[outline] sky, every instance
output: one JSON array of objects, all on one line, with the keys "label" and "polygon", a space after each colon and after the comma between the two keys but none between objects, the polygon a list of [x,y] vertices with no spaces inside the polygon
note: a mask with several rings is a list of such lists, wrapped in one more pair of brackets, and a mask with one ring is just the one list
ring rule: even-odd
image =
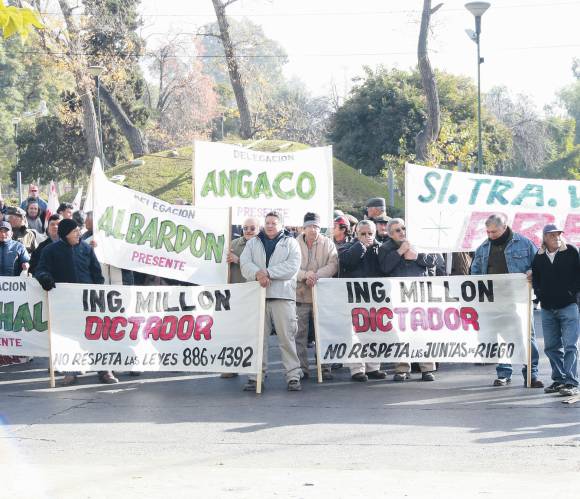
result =
[{"label": "sky", "polygon": [[[333,83],[342,97],[352,87],[352,79],[363,75],[363,65],[407,69],[417,64],[417,43],[423,0],[359,0],[355,2],[342,0],[239,0],[227,9],[228,15],[235,18],[245,17],[262,26],[266,35],[280,43],[288,53],[289,61],[285,68],[286,75],[299,77],[315,95],[328,95]],[[490,0],[491,6],[482,19],[481,54],[485,61],[481,66],[482,92],[496,86],[505,86],[514,94],[529,95],[539,108],[555,102],[558,90],[574,81],[571,69],[573,57],[580,57],[580,1],[561,0]],[[443,1],[443,6],[432,16],[432,32],[429,39],[429,57],[434,68],[471,77],[476,81],[477,69],[476,46],[465,32],[465,28],[475,30],[474,16],[464,7],[465,1]],[[153,47],[165,33],[193,33],[199,26],[216,20],[211,0],[142,0],[141,12],[145,23],[142,34],[147,38],[149,47]]]}]

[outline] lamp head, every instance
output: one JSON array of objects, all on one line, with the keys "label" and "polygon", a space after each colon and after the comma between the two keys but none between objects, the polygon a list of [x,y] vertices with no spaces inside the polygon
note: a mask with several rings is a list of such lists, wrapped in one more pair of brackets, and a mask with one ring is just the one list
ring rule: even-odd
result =
[{"label": "lamp head", "polygon": [[470,2],[465,4],[465,7],[476,17],[480,17],[487,11],[491,4],[488,2]]},{"label": "lamp head", "polygon": [[105,68],[102,66],[97,65],[93,65],[88,67],[88,71],[90,75],[94,77],[98,77],[104,72]]}]

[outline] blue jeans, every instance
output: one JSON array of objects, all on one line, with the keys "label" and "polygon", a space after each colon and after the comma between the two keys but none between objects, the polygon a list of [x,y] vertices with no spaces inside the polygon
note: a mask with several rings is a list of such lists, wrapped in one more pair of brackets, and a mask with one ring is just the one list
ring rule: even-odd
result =
[{"label": "blue jeans", "polygon": [[552,370],[552,380],[556,382],[578,386],[578,343],[580,331],[579,324],[579,313],[577,304],[574,303],[562,308],[550,310],[542,309],[541,313],[544,338],[544,351],[549,360]]},{"label": "blue jeans", "polygon": [[[531,375],[532,379],[536,379],[538,375],[539,352],[536,339],[534,323],[532,314],[531,331],[531,350],[532,370]],[[501,363],[496,365],[497,378],[511,378],[513,369],[511,364],[505,364]],[[525,381],[527,377],[527,365],[523,365],[522,374]]]}]

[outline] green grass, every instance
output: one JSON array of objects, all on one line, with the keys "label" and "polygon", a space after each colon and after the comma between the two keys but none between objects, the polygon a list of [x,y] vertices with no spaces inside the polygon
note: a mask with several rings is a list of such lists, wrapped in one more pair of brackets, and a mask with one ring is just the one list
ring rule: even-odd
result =
[{"label": "green grass", "polygon": [[[169,202],[174,202],[178,199],[182,199],[188,202],[192,201],[192,169],[193,147],[185,147],[178,149],[178,157],[171,157],[169,151],[144,156],[145,165],[139,166],[132,166],[128,164],[122,164],[107,170],[106,173],[109,178],[114,175],[125,175],[124,185],[136,190],[144,192]],[[359,216],[367,199],[371,197],[387,197],[387,186],[361,174],[356,170],[334,157],[333,162],[335,207]],[[248,141],[237,141],[245,146],[253,142],[252,150],[274,152],[281,151],[288,152],[306,149],[307,145],[295,143],[281,149],[288,141],[269,140],[260,142]],[[401,210],[403,203],[398,197],[395,201],[395,206]]]}]

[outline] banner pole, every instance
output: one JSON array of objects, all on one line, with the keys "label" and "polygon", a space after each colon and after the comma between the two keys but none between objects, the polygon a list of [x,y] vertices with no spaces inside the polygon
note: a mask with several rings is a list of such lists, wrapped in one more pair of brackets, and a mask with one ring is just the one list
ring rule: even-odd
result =
[{"label": "banner pole", "polygon": [[531,389],[532,369],[532,323],[533,319],[532,298],[532,286],[530,281],[527,281],[528,287],[528,336],[527,340],[528,344],[527,369],[526,378],[526,386]]},{"label": "banner pole", "polygon": [[321,360],[320,343],[318,322],[317,303],[317,285],[316,283],[312,290],[312,297],[313,301],[312,305],[313,315],[314,328],[315,344],[315,349],[317,372],[317,379],[318,383],[323,383],[322,374],[322,367]]},{"label": "banner pole", "polygon": [[266,294],[266,290],[260,286],[261,294],[259,319],[261,324],[259,328],[257,360],[258,364],[258,370],[256,380],[256,394],[261,394],[262,389],[263,373],[262,364],[263,366],[263,359],[265,335],[265,316]]},{"label": "banner pole", "polygon": [[49,294],[50,293],[46,292],[47,297],[48,321],[48,343],[49,365],[49,388],[55,388],[56,386],[54,368],[52,354],[52,343],[51,324],[50,301]]},{"label": "banner pole", "polygon": [[[226,246],[228,254],[231,249],[232,235],[232,207],[230,206],[228,210],[228,224],[227,222],[228,231],[226,235],[227,241]],[[227,263],[227,283],[231,283],[231,264]]]},{"label": "banner pole", "polygon": [[192,150],[192,171],[191,169],[192,177],[192,205],[195,206],[195,176],[195,156],[196,150],[195,152],[196,147],[195,140],[194,143]]}]

